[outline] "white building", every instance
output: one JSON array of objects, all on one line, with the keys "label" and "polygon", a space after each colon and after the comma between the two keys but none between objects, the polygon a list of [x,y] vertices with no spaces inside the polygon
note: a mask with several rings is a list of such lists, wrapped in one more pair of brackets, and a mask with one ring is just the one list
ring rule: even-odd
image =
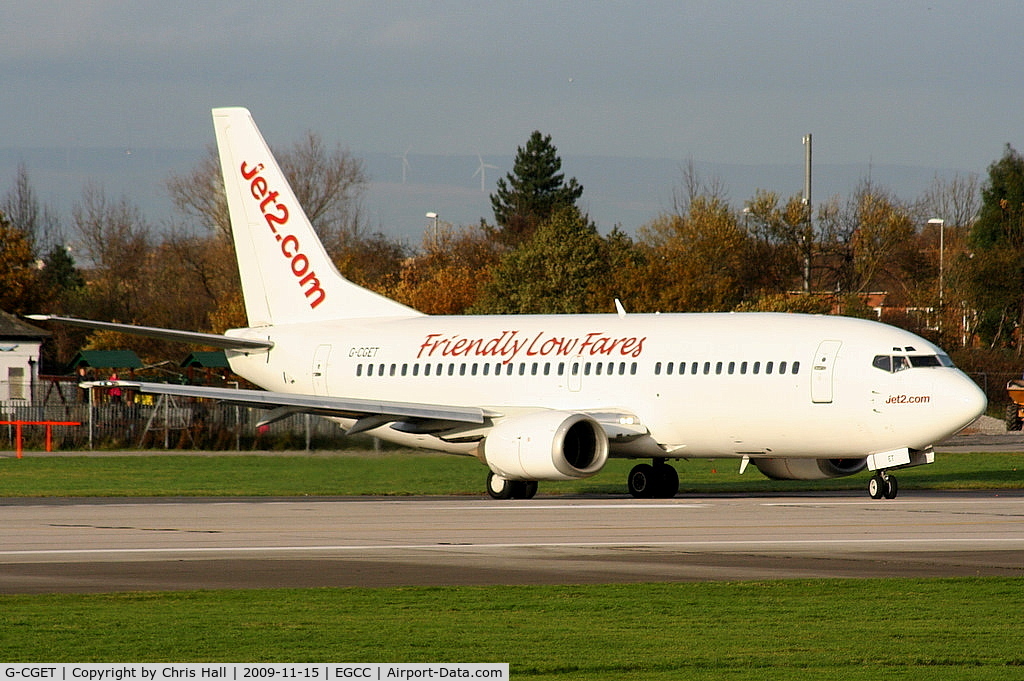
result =
[{"label": "white building", "polygon": [[34,389],[37,384],[41,342],[51,334],[47,331],[33,326],[8,313],[0,311],[0,403],[31,404]]}]

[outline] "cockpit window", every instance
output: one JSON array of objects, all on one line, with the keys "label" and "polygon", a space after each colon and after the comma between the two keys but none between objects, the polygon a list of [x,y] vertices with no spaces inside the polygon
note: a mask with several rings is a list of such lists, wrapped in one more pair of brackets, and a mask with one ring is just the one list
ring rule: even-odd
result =
[{"label": "cockpit window", "polygon": [[871,364],[876,368],[892,373],[914,368],[941,367],[954,367],[953,361],[946,355],[941,354],[937,355],[876,355]]}]

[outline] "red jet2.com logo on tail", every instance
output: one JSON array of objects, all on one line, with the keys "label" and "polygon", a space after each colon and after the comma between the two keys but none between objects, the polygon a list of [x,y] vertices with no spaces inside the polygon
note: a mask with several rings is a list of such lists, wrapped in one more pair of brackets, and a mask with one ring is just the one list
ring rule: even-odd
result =
[{"label": "red jet2.com logo on tail", "polygon": [[241,176],[250,183],[250,191],[253,198],[260,202],[259,207],[271,231],[280,245],[281,254],[289,260],[291,273],[298,279],[298,285],[302,287],[310,308],[316,308],[326,297],[326,293],[321,287],[321,283],[310,266],[309,258],[303,253],[298,238],[291,234],[282,234],[279,230],[287,225],[289,218],[289,210],[285,204],[278,202],[279,193],[275,190],[271,190],[267,181],[260,173],[265,169],[261,163],[250,170],[247,163],[243,161],[240,167]]}]

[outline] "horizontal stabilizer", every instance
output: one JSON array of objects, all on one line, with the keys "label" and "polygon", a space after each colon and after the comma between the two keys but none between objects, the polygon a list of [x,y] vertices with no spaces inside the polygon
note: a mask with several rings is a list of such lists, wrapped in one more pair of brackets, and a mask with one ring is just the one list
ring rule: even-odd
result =
[{"label": "horizontal stabilizer", "polygon": [[226,349],[268,349],[273,347],[273,342],[269,340],[225,336],[225,335],[177,330],[71,318],[52,315],[26,315],[26,317],[35,321],[53,321],[90,329],[113,331],[127,334],[164,340],[204,345]]}]

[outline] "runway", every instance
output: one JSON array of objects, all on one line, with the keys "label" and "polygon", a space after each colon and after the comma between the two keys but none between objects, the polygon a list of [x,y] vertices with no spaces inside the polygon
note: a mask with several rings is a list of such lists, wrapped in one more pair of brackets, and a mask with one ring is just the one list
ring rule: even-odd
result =
[{"label": "runway", "polygon": [[276,587],[610,583],[839,577],[948,576],[976,575],[1024,576],[1024,492],[924,492],[906,491],[895,501],[873,501],[861,495],[825,494],[794,496],[700,497],[642,501],[629,498],[553,498],[499,502],[484,498],[176,499],[0,500],[0,593],[93,592]]}]

